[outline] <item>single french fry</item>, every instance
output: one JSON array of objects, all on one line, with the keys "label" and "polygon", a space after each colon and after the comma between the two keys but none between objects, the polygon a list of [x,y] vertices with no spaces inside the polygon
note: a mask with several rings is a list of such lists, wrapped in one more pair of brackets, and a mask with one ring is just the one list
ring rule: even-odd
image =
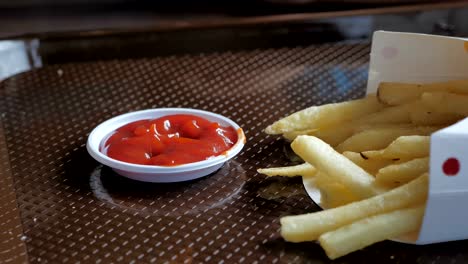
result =
[{"label": "single french fry", "polygon": [[390,124],[381,123],[379,124],[364,124],[357,126],[356,125],[355,133],[364,132],[362,131],[377,129],[408,129],[418,127],[411,123],[394,123],[396,124],[388,123]]},{"label": "single french fry", "polygon": [[385,167],[394,163],[394,161],[385,159],[374,159],[364,158],[360,153],[348,151],[346,151],[342,153],[342,154],[354,163],[365,170],[367,172],[372,175],[375,175],[381,168]]},{"label": "single french fry", "polygon": [[403,163],[390,165],[379,170],[376,176],[377,182],[384,184],[399,184],[406,183],[414,179],[423,173],[428,172],[429,168],[429,158],[425,157],[411,160]]},{"label": "single french fry", "polygon": [[328,126],[340,123],[348,120],[352,120],[379,110],[383,108],[383,106],[377,99],[374,94],[365,98],[356,100],[339,103],[335,103],[318,106],[313,106],[303,110],[299,111],[277,121],[265,129],[266,134],[280,134],[298,130],[314,129]]},{"label": "single french fry", "polygon": [[336,146],[347,138],[353,135],[353,134],[357,128],[356,122],[349,122],[345,123],[318,129],[310,134],[312,136],[318,137],[327,143],[332,146]]},{"label": "single french fry", "polygon": [[450,93],[424,93],[421,98],[422,101],[431,111],[439,113],[456,114],[464,116],[468,116],[468,95],[462,95]]},{"label": "single french fry", "polygon": [[291,141],[293,141],[297,136],[302,135],[310,135],[314,132],[318,130],[316,129],[307,129],[305,130],[297,130],[284,133],[283,136],[286,140]]},{"label": "single french fry", "polygon": [[397,138],[401,136],[410,135],[429,135],[435,131],[440,129],[442,127],[430,126],[425,127],[401,128],[381,128],[366,130],[356,134],[352,136],[337,146],[336,149],[339,152],[350,151],[357,152],[361,152],[369,150],[382,149],[386,147]]},{"label": "single french fry", "polygon": [[313,166],[307,163],[297,165],[293,166],[278,167],[258,169],[257,172],[265,175],[270,177],[275,176],[293,177],[296,176],[310,177],[315,175],[317,171]]},{"label": "single french fry", "polygon": [[430,136],[414,136],[402,136],[398,138],[394,141],[386,148],[382,150],[368,151],[362,152],[363,156],[368,158],[383,159],[409,159],[420,158],[429,156],[430,148]]},{"label": "single french fry", "polygon": [[421,101],[421,106],[418,108],[412,110],[410,114],[411,121],[414,125],[429,126],[447,126],[452,124],[464,118],[464,116],[459,114],[447,113],[442,113],[434,112]]},{"label": "single french fry", "polygon": [[398,105],[409,102],[417,100],[421,96],[422,92],[422,84],[405,83],[385,82],[380,83],[378,88],[377,95],[378,99],[382,102],[389,105]]},{"label": "single french fry", "polygon": [[445,82],[424,84],[397,83],[387,82],[380,83],[377,95],[379,100],[384,103],[390,105],[398,105],[410,102],[419,99],[423,93],[428,92],[450,92],[462,94],[468,94],[468,80],[457,80]]},{"label": "single french fry", "polygon": [[359,200],[348,188],[342,184],[332,181],[326,174],[321,172],[317,172],[315,184],[316,188],[320,190],[321,196],[321,206],[325,208],[333,208],[347,204]]},{"label": "single french fry", "polygon": [[330,259],[335,259],[375,243],[403,235],[410,232],[419,231],[425,209],[423,205],[411,208],[402,209],[387,213],[373,216],[339,228],[339,229],[321,235],[319,239],[320,244]]},{"label": "single french fry", "polygon": [[411,122],[410,113],[419,107],[420,107],[419,101],[415,101],[400,105],[387,107],[378,112],[373,113],[365,116],[356,121],[360,124],[394,124],[409,123]]},{"label": "single french fry", "polygon": [[328,176],[328,175],[321,171],[317,171],[316,176],[315,184],[316,188],[320,189],[321,186],[334,183],[338,183],[337,182]]},{"label": "single french fry", "polygon": [[339,207],[318,212],[300,215],[283,217],[280,219],[281,227],[281,234],[284,239],[288,241],[295,242],[311,241],[315,240],[321,235],[353,222],[373,215],[385,213],[421,203],[426,200],[428,191],[428,175],[424,174],[407,184],[401,186],[379,195],[363,200],[355,202]]},{"label": "single french fry", "polygon": [[329,176],[333,180],[346,186],[356,195],[361,198],[365,198],[373,196],[383,191],[384,191],[375,184],[375,180],[373,176],[369,174],[363,169],[355,164],[344,156],[337,152],[329,145],[318,138],[311,136],[299,136],[292,142],[291,146],[294,152],[307,162]]}]

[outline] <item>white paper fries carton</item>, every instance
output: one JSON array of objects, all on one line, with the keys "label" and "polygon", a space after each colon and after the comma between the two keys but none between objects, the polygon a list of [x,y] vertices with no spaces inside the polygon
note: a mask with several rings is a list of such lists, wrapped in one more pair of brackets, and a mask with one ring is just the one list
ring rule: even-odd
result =
[{"label": "white paper fries carton", "polygon": [[[426,244],[464,239],[468,239],[468,118],[431,135],[429,194],[425,214],[419,236],[413,240],[401,241],[417,244]],[[464,39],[429,35],[378,31],[374,33],[372,43],[367,93],[375,93],[380,82],[404,82],[423,83],[445,81],[459,79],[468,79],[468,41]]]}]

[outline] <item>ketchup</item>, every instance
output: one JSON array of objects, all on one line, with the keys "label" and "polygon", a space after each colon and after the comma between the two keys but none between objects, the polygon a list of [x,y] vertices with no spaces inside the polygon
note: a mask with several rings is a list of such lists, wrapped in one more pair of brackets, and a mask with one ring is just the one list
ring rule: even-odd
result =
[{"label": "ketchup", "polygon": [[105,143],[103,152],[113,159],[136,164],[148,165],[169,166],[178,165],[200,161],[222,154],[229,149],[237,142],[238,138],[237,132],[232,126],[224,127],[215,122],[212,122],[200,117],[192,115],[171,115],[152,120],[142,120],[130,123],[117,129]]}]

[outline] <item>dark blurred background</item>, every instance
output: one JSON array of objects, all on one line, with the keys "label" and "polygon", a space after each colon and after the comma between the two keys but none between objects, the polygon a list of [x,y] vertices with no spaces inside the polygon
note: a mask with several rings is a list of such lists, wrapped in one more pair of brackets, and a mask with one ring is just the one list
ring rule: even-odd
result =
[{"label": "dark blurred background", "polygon": [[249,24],[256,20],[267,23],[276,19],[285,20],[324,17],[328,14],[337,12],[341,15],[346,15],[352,12],[364,14],[366,12],[394,12],[402,8],[414,10],[421,9],[430,9],[431,7],[466,3],[467,1],[398,0],[234,0],[173,0],[167,1],[155,0],[15,0],[1,0],[0,5],[0,38],[4,38],[33,33],[100,30],[116,29],[121,30],[129,30],[154,28],[165,29],[198,26],[211,26],[231,24]]},{"label": "dark blurred background", "polygon": [[71,62],[146,57],[180,54],[294,46],[337,41],[369,41],[375,30],[399,31],[468,37],[468,0],[458,1],[406,0],[197,0],[62,0],[0,0],[0,80],[17,73],[46,65]]}]

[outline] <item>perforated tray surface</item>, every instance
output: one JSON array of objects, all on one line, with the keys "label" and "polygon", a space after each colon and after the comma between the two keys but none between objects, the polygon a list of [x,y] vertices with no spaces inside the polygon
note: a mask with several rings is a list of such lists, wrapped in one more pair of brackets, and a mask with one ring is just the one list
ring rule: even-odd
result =
[{"label": "perforated tray surface", "polygon": [[[256,168],[291,164],[282,151],[285,144],[280,138],[265,135],[262,131],[266,126],[281,117],[308,106],[362,97],[367,78],[369,44],[339,43],[286,48],[96,62],[50,66],[13,77],[0,83],[0,108],[3,126],[3,179],[13,178],[14,186],[5,185],[2,194],[14,188],[23,228],[22,238],[16,249],[21,249],[21,242],[25,243],[30,262],[135,263],[197,263],[201,262],[228,263],[321,263],[329,261],[317,243],[286,243],[279,235],[279,220],[281,216],[319,210],[305,194],[300,179],[266,178],[256,172]],[[195,181],[173,184],[151,184],[132,181],[121,177],[94,161],[85,150],[87,135],[100,122],[117,115],[136,110],[162,107],[189,107],[213,111],[231,118],[243,127],[248,140],[242,153],[214,174]],[[433,261],[438,263],[463,262],[465,242],[416,247],[389,242],[384,242],[340,259],[338,263],[393,262],[425,263]]]}]

